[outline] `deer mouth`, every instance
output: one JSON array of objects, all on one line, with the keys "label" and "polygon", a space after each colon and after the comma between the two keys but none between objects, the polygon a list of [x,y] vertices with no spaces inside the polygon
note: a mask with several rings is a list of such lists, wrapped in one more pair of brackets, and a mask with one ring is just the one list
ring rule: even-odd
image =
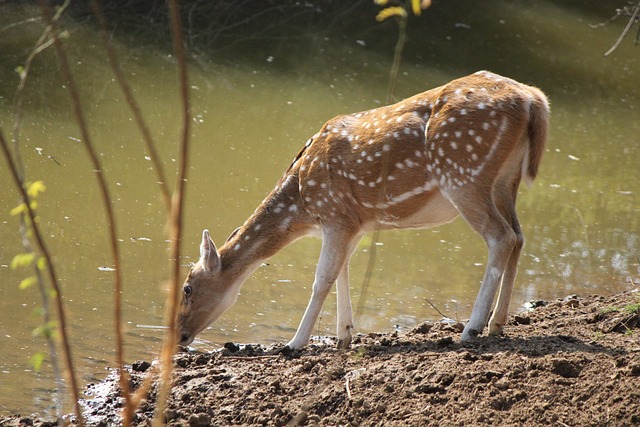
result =
[{"label": "deer mouth", "polygon": [[185,347],[192,343],[195,337],[185,332],[181,332],[183,333],[180,333],[180,339],[178,343],[179,346]]}]

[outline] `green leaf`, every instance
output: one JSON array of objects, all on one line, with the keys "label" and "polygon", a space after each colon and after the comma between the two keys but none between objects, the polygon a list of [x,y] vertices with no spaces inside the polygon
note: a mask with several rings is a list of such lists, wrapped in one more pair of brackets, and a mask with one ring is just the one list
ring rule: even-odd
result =
[{"label": "green leaf", "polygon": [[39,257],[37,261],[37,268],[42,271],[43,270],[45,269],[47,265],[46,258],[42,257]]},{"label": "green leaf", "polygon": [[626,313],[630,314],[634,315],[632,314],[640,313],[640,303],[635,303],[637,304],[630,304],[626,305],[623,309]]},{"label": "green leaf", "polygon": [[30,363],[34,369],[36,371],[40,371],[41,368],[46,356],[44,352],[39,352],[35,354],[30,358]]},{"label": "green leaf", "polygon": [[19,289],[22,290],[26,289],[32,286],[37,283],[37,279],[33,276],[25,278],[21,281],[19,285]]},{"label": "green leaf", "polygon": [[52,337],[55,331],[57,325],[55,321],[49,321],[47,323],[37,327],[32,331],[32,336],[42,336],[48,339]]},{"label": "green leaf", "polygon": [[15,255],[11,262],[11,269],[15,269],[23,267],[27,267],[31,265],[35,258],[35,253],[24,253]]}]

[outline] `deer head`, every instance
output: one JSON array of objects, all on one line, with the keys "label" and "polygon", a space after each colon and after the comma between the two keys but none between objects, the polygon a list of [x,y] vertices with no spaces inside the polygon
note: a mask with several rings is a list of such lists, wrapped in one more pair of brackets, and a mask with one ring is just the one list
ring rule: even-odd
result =
[{"label": "deer head", "polygon": [[183,346],[189,345],[194,339],[196,335],[218,318],[226,309],[234,303],[238,293],[233,291],[236,286],[231,286],[230,279],[223,268],[221,258],[214,243],[210,237],[209,231],[205,229],[202,235],[202,241],[200,247],[200,259],[192,266],[183,286],[182,301],[178,318],[179,332],[179,344]]}]

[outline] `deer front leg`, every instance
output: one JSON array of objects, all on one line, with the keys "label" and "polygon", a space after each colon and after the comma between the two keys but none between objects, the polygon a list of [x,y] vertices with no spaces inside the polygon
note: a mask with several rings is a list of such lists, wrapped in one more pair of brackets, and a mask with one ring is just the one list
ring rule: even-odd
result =
[{"label": "deer front leg", "polygon": [[309,339],[324,302],[332,286],[342,271],[347,261],[350,244],[350,238],[345,234],[331,230],[323,229],[323,242],[312,291],[312,295],[297,331],[294,337],[287,345],[290,349],[298,349],[308,344]]}]

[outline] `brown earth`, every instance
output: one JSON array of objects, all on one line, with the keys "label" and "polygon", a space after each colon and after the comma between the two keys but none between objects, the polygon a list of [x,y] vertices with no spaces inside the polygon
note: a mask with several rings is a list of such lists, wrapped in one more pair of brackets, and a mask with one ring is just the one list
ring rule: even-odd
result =
[{"label": "brown earth", "polygon": [[[175,383],[165,415],[168,425],[182,426],[237,425],[324,425],[457,426],[480,425],[521,426],[640,426],[640,291],[612,296],[568,297],[511,317],[503,337],[483,337],[471,344],[459,344],[461,325],[424,323],[407,333],[359,335],[348,352],[336,350],[331,341],[317,342],[288,356],[267,354],[272,348],[228,343],[224,349],[211,353],[181,353],[176,356]],[[86,392],[95,397],[86,401],[89,425],[116,425],[118,407],[122,404],[114,371],[103,383],[90,385]],[[135,415],[134,425],[148,426],[155,410],[155,385]],[[0,420],[0,426],[47,425],[52,422],[35,417],[14,416]],[[145,376],[156,375],[148,362],[137,362],[131,368],[132,384],[139,385]]]}]

